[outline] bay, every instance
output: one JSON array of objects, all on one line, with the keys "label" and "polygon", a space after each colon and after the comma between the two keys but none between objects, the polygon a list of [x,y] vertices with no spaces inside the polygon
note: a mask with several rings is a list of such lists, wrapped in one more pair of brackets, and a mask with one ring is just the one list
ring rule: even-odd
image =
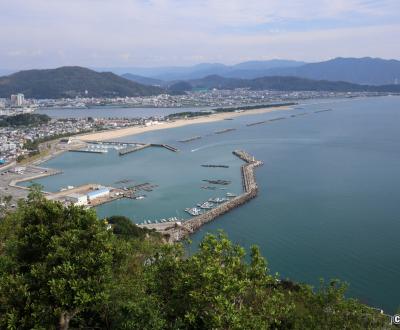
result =
[{"label": "bay", "polygon": [[[232,240],[246,247],[255,244],[260,246],[272,272],[277,272],[283,277],[318,286],[319,278],[337,278],[350,283],[348,294],[392,314],[400,305],[400,148],[400,97],[389,97],[309,101],[288,111],[238,117],[231,120],[150,132],[120,139],[124,141],[167,143],[178,147],[182,151],[175,153],[162,149],[151,148],[122,157],[113,152],[103,155],[67,153],[49,161],[44,165],[62,169],[65,174],[38,180],[48,190],[54,191],[64,186],[93,182],[111,185],[122,179],[130,179],[137,183],[150,182],[160,186],[147,194],[147,199],[139,201],[122,200],[98,207],[98,214],[103,217],[117,213],[126,215],[137,222],[147,219],[157,219],[172,216],[187,217],[182,210],[215,195],[224,196],[225,190],[209,191],[200,188],[205,178],[219,178],[233,181],[227,191],[237,193],[241,192],[240,171],[241,161],[231,154],[234,149],[244,149],[265,163],[256,173],[260,191],[254,200],[206,225],[192,237],[193,243],[188,249],[194,250],[205,233],[223,229]],[[205,163],[228,164],[230,169],[213,169],[200,167]],[[176,141],[201,134],[201,139],[184,144]],[[237,128],[229,133],[219,134],[214,132],[226,128]],[[267,123],[252,126],[245,125],[259,121]],[[278,117],[286,117],[277,121],[267,121]],[[317,112],[329,109],[333,111]]]}]

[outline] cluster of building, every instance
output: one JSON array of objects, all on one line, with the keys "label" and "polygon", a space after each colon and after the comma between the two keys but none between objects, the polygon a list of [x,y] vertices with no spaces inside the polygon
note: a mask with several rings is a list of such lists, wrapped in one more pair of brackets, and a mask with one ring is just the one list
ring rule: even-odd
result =
[{"label": "cluster of building", "polygon": [[[24,112],[31,112],[38,108],[82,108],[109,105],[115,106],[146,107],[172,107],[176,108],[195,107],[227,107],[257,104],[275,103],[317,98],[336,98],[375,95],[374,93],[345,93],[298,91],[287,92],[271,91],[255,91],[247,89],[223,90],[214,89],[194,92],[189,92],[184,95],[164,95],[141,97],[107,98],[82,98],[47,100],[39,100],[25,99],[23,94],[11,95],[10,99],[0,99],[0,116],[10,116]],[[53,137],[57,137],[65,135],[72,135],[97,130],[113,129],[136,125],[152,125],[160,122],[163,118],[100,119],[85,118],[81,119],[53,119],[48,124],[35,127],[6,127],[0,128],[0,165],[15,160],[20,156],[25,156],[32,151],[25,148],[26,141],[49,140]]]},{"label": "cluster of building", "polygon": [[13,127],[0,127],[0,166],[11,162],[18,159],[18,157],[24,157],[30,154],[32,150],[26,147],[27,142],[32,142],[36,140],[43,141],[50,140],[58,137],[75,135],[81,133],[89,132],[97,130],[101,130],[114,129],[137,125],[148,125],[157,122],[154,118],[146,119],[137,119],[133,118],[123,119],[102,119],[83,118],[79,119],[52,119],[49,123],[33,127],[29,126]]},{"label": "cluster of building", "polygon": [[233,90],[216,90],[218,89],[192,92],[188,92],[183,95],[172,95],[164,94],[156,96],[115,98],[81,98],[73,99],[37,101],[37,107],[55,107],[78,108],[93,107],[109,105],[113,106],[136,107],[157,107],[161,108],[188,107],[212,107],[235,106],[257,104],[271,102],[277,102],[296,101],[308,99],[327,98],[336,98],[380,95],[380,93],[352,92],[334,92],[312,91],[294,91],[290,92],[284,91],[270,91],[266,90],[260,91],[255,91],[248,89],[240,88]]},{"label": "cluster of building", "polygon": [[12,95],[10,99],[0,99],[0,115],[5,111],[31,111],[36,108],[86,108],[106,106],[141,107],[211,107],[234,106],[256,104],[264,102],[275,102],[292,101],[317,98],[349,97],[369,95],[379,95],[379,93],[353,92],[334,92],[312,91],[267,91],[269,90],[257,91],[251,90],[247,88],[240,88],[232,90],[216,90],[218,89],[200,91],[188,92],[183,95],[175,95],[163,94],[155,96],[131,97],[99,98],[84,97],[57,99],[34,100],[32,99],[26,100],[22,94]]}]

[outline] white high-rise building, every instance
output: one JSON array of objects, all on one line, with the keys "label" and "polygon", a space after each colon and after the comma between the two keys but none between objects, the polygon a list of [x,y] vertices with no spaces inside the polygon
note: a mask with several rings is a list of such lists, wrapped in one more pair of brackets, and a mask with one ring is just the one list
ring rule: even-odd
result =
[{"label": "white high-rise building", "polygon": [[15,106],[23,106],[25,103],[24,94],[20,93],[16,95],[11,95],[11,104]]},{"label": "white high-rise building", "polygon": [[20,93],[18,94],[17,95],[17,106],[23,106],[25,102],[24,96],[25,95]]}]

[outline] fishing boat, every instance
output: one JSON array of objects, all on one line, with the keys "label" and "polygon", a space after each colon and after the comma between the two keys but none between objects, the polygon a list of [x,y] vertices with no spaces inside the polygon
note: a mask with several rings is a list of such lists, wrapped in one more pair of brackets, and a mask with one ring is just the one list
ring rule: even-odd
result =
[{"label": "fishing boat", "polygon": [[212,209],[214,205],[212,202],[207,201],[207,202],[202,203],[198,203],[197,206],[203,209]]},{"label": "fishing boat", "polygon": [[196,216],[201,214],[201,209],[195,207],[193,208],[186,208],[185,211],[186,212],[193,216]]}]

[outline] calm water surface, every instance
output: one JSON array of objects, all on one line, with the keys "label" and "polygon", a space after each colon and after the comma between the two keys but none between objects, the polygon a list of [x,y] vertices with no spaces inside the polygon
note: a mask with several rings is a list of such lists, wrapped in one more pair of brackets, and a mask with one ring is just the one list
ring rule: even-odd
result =
[{"label": "calm water surface", "polygon": [[75,109],[63,108],[41,109],[35,111],[36,113],[45,114],[53,118],[84,118],[88,117],[101,118],[128,118],[148,117],[157,116],[155,117],[165,116],[174,113],[190,111],[199,111],[207,109],[206,107],[194,108],[126,108],[106,106],[101,106],[88,109]]},{"label": "calm water surface", "polygon": [[[272,272],[278,272],[283,277],[317,285],[320,278],[338,278],[350,283],[349,294],[366,303],[383,308],[392,314],[400,305],[400,97],[386,97],[310,102],[291,110],[260,115],[244,116],[233,120],[157,131],[121,139],[127,141],[170,143],[180,148],[181,152],[173,153],[163,149],[151,148],[122,157],[113,152],[103,155],[67,153],[46,163],[47,166],[64,169],[64,174],[39,180],[48,190],[55,191],[64,186],[95,182],[111,185],[122,179],[130,179],[137,183],[149,182],[159,185],[153,192],[149,192],[146,199],[141,201],[123,200],[98,207],[98,215],[124,214],[138,222],[144,219],[158,219],[171,216],[186,216],[182,210],[210,197],[223,196],[226,191],[211,191],[200,189],[203,184],[202,179],[212,178],[233,180],[227,191],[237,193],[241,192],[240,171],[241,161],[232,155],[232,149],[243,148],[266,163],[256,171],[260,192],[256,199],[207,225],[192,237],[194,242],[190,249],[194,249],[205,233],[223,229],[234,241],[247,247],[253,244],[260,246]],[[287,119],[249,127],[245,124],[282,116]],[[229,169],[211,169],[200,167],[205,163],[230,164]],[[201,134],[203,139],[184,144],[176,141]],[[217,130],[232,127],[238,130],[224,134],[213,134]],[[313,111],[329,108],[333,111],[317,113]],[[304,116],[291,117],[291,115],[305,112]]]}]

